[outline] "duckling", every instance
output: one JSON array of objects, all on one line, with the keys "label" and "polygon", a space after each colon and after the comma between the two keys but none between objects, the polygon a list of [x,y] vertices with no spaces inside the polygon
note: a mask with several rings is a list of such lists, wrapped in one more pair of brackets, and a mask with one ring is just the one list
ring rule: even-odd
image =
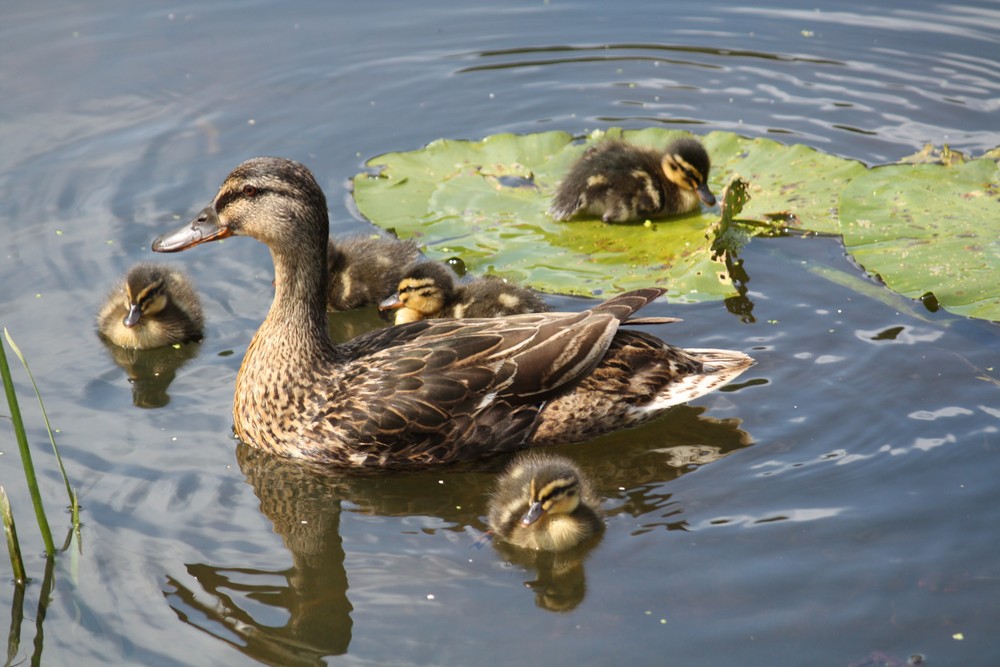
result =
[{"label": "duckling", "polygon": [[529,313],[546,312],[549,308],[532,290],[515,285],[495,276],[489,275],[459,284],[455,283],[455,275],[451,269],[439,262],[422,262],[410,266],[404,271],[396,292],[380,304],[380,310],[396,310],[394,322],[398,324],[432,318],[484,318]]},{"label": "duckling", "polygon": [[329,274],[328,308],[337,311],[351,310],[370,304],[377,304],[394,292],[403,275],[403,269],[423,256],[414,240],[400,240],[392,236],[355,235],[335,241],[330,237],[327,246],[327,262]]},{"label": "duckling", "polygon": [[204,322],[200,300],[190,279],[179,270],[155,263],[139,263],[130,268],[123,280],[112,290],[98,315],[98,332],[114,345],[136,349],[148,349],[201,339]]},{"label": "duckling", "polygon": [[605,140],[587,149],[559,186],[548,212],[556,220],[564,221],[581,211],[601,216],[604,222],[629,222],[654,216],[682,214],[697,209],[699,200],[712,207],[716,201],[707,184],[710,168],[710,158],[699,140],[684,138],[671,142],[663,152],[617,140]]},{"label": "duckling", "polygon": [[599,501],[588,480],[576,465],[566,457],[530,452],[515,459],[499,477],[489,502],[488,523],[493,532],[504,540],[521,548],[545,551],[563,551],[574,547],[603,531],[602,513]]},{"label": "duckling", "polygon": [[275,454],[320,464],[374,468],[411,468],[476,459],[538,445],[573,443],[651,420],[671,406],[691,400],[731,381],[754,363],[739,351],[676,348],[649,334],[623,328],[637,311],[664,293],[662,288],[647,288],[622,294],[581,312],[524,314],[491,319],[427,320],[371,331],[339,345],[331,341],[327,325],[327,251],[329,227],[326,198],[311,172],[300,162],[265,156],[243,162],[225,180],[212,203],[187,224],[154,240],[152,247],[156,252],[173,252],[236,235],[252,237],[270,246],[276,279],[275,296],[269,312],[248,346],[236,380],[233,414],[235,435],[247,445]]}]

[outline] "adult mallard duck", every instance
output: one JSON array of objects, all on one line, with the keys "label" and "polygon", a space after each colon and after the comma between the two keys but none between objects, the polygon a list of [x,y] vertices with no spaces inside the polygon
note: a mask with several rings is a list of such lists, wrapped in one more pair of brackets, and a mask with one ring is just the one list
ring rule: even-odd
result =
[{"label": "adult mallard duck", "polygon": [[493,533],[508,542],[522,548],[545,551],[566,551],[603,531],[602,513],[599,500],[586,477],[574,463],[565,457],[529,452],[514,459],[498,479],[489,501],[488,523]]},{"label": "adult mallard duck", "polygon": [[548,308],[545,303],[534,291],[508,282],[497,276],[484,276],[456,285],[454,271],[440,262],[419,262],[404,270],[396,292],[380,303],[380,310],[395,310],[394,320],[396,324],[434,318],[487,318],[528,313],[546,312]]},{"label": "adult mallard duck", "polygon": [[136,349],[150,349],[200,339],[204,323],[200,300],[190,279],[180,270],[154,263],[138,263],[129,269],[126,275],[112,290],[98,313],[98,331],[105,339],[117,346]]},{"label": "adult mallard duck", "polygon": [[567,220],[582,211],[601,216],[605,222],[629,222],[655,216],[683,214],[696,209],[700,200],[711,207],[716,201],[707,184],[711,160],[700,142],[692,138],[675,140],[662,151],[617,140],[605,140],[587,149],[559,186],[548,213],[557,220]]},{"label": "adult mallard duck", "polygon": [[335,241],[330,237],[327,247],[327,262],[330,278],[328,294],[328,305],[331,310],[344,311],[380,303],[395,291],[406,267],[422,256],[417,245],[413,240],[401,240],[391,236],[377,235],[354,235]]},{"label": "adult mallard duck", "polygon": [[247,444],[277,454],[346,466],[384,467],[419,466],[475,458],[541,444],[578,441],[649,420],[668,407],[695,398],[734,379],[754,362],[743,353],[720,350],[685,350],[671,346],[648,334],[618,329],[631,315],[664,292],[659,289],[636,290],[579,313],[544,313],[474,320],[427,320],[370,332],[338,346],[330,341],[326,320],[328,215],[325,197],[309,170],[298,162],[265,156],[245,161],[228,176],[212,203],[188,224],[153,241],[153,251],[172,252],[235,235],[250,236],[270,246],[277,284],[271,309],[250,343],[237,377],[233,412],[236,435]]}]

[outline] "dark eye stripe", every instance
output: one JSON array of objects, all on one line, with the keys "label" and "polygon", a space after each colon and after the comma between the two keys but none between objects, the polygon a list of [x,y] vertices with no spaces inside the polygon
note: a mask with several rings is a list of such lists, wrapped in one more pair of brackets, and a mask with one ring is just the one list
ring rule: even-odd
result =
[{"label": "dark eye stripe", "polygon": [[539,497],[539,501],[544,503],[552,500],[558,497],[568,495],[577,491],[578,487],[577,482],[565,480],[559,482],[555,482],[548,485],[543,489]]},{"label": "dark eye stripe", "polygon": [[161,279],[156,281],[142,289],[136,296],[133,303],[142,304],[155,298],[165,290],[165,282]]}]

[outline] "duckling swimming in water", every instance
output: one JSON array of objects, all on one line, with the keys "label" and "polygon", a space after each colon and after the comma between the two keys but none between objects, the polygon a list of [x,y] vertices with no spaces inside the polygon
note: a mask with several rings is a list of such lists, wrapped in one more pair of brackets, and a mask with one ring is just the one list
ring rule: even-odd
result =
[{"label": "duckling swimming in water", "polygon": [[466,283],[456,284],[454,271],[440,262],[422,262],[412,265],[404,271],[397,292],[380,303],[380,310],[396,310],[394,324],[400,324],[434,318],[488,318],[528,313],[548,312],[548,307],[534,291],[510,283],[496,276],[489,275],[474,279]]},{"label": "duckling swimming in water", "polygon": [[672,141],[663,152],[617,140],[605,140],[587,149],[560,185],[549,208],[549,214],[557,220],[565,221],[581,211],[601,216],[605,222],[628,222],[655,216],[683,214],[696,209],[700,200],[710,207],[717,201],[707,186],[711,160],[699,141],[690,137]]},{"label": "duckling swimming in water", "polygon": [[204,321],[199,298],[190,279],[181,271],[156,263],[139,263],[130,268],[123,280],[112,290],[98,315],[98,332],[114,345],[126,348],[148,349],[201,339]]},{"label": "duckling swimming in water", "polygon": [[488,523],[493,532],[509,543],[525,549],[559,552],[570,549],[603,531],[603,523],[600,502],[587,479],[576,465],[565,457],[532,452],[517,457],[499,477],[489,502]]},{"label": "duckling swimming in water", "polygon": [[336,243],[330,237],[327,247],[327,262],[329,274],[328,308],[337,311],[351,310],[370,304],[377,304],[394,293],[403,275],[403,269],[423,256],[414,240],[402,240],[389,236],[356,235],[340,239]]}]

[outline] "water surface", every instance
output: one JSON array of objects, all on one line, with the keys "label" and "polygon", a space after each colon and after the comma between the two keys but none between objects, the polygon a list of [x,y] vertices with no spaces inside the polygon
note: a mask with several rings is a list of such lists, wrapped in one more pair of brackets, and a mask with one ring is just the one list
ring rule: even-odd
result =
[{"label": "water surface", "polygon": [[[679,345],[741,349],[759,361],[734,387],[678,408],[654,424],[562,450],[592,475],[609,511],[605,537],[584,559],[523,562],[481,540],[492,468],[361,477],[318,474],[238,448],[230,433],[232,387],[241,357],[273,294],[270,258],[261,245],[240,238],[167,258],[150,256],[150,240],[203,208],[232,166],[253,155],[282,155],[308,163],[327,192],[334,233],[368,229],[352,209],[347,181],[372,155],[419,147],[439,137],[478,139],[493,133],[659,125],[769,137],[876,164],[898,160],[931,142],[976,154],[1000,144],[1000,7],[990,1],[960,6],[923,2],[742,5],[656,2],[358,3],[333,9],[323,3],[32,3],[14,0],[0,29],[0,231],[0,318],[29,357],[83,507],[82,551],[60,555],[47,614],[36,614],[43,565],[12,437],[0,434],[0,478],[12,499],[35,582],[29,588],[13,664],[40,655],[43,664],[462,664],[882,665],[923,653],[929,664],[994,664],[1000,657],[1000,543],[998,329],[894,297],[850,262],[836,238],[755,239],[742,255],[750,292],[729,304],[653,305],[648,313],[685,319],[651,331]],[[156,363],[163,383],[135,384],[92,331],[99,302],[128,265],[149,258],[177,263],[191,272],[203,293],[208,324],[204,343]],[[53,525],[65,531],[60,485],[35,405],[24,405]],[[341,337],[372,326],[371,312],[331,320]],[[12,585],[0,586],[0,609],[17,609]],[[550,297],[556,307],[584,308],[584,300]]]}]

